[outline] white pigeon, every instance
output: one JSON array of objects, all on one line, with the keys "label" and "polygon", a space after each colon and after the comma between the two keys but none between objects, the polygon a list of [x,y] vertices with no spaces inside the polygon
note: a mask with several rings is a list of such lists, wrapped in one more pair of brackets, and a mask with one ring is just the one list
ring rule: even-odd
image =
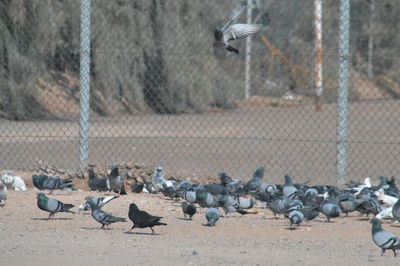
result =
[{"label": "white pigeon", "polygon": [[387,207],[389,208],[385,208],[374,217],[380,220],[384,219],[385,218],[393,218],[392,209],[392,207]]},{"label": "white pigeon", "polygon": [[354,191],[355,191],[357,192],[353,194],[355,195],[358,195],[360,193],[363,188],[368,188],[372,187],[372,186],[371,182],[370,177],[366,177],[363,184],[360,185],[356,187],[350,188]]},{"label": "white pigeon", "polygon": [[244,10],[245,6],[243,6],[240,10],[236,12],[230,21],[229,21],[221,28],[217,27],[214,31],[215,42],[214,43],[214,47],[218,47],[225,46],[226,50],[238,54],[239,50],[231,46],[230,43],[232,41],[241,38],[245,38],[259,31],[262,25],[256,24],[233,24],[239,17],[243,10]]},{"label": "white pigeon", "polygon": [[383,189],[379,189],[379,190],[374,192],[375,195],[377,196],[378,200],[382,201],[384,205],[392,206],[397,202],[398,198],[387,195],[385,193]]},{"label": "white pigeon", "polygon": [[27,190],[26,185],[22,178],[18,176],[14,175],[10,173],[5,173],[1,178],[4,184],[9,186],[13,188],[14,190],[19,191],[23,191]]},{"label": "white pigeon", "polygon": [[164,188],[165,180],[163,176],[163,168],[162,166],[158,166],[152,178],[152,183],[154,188],[157,193],[159,190]]},{"label": "white pigeon", "polygon": [[0,180],[0,206],[4,206],[5,205],[5,201],[7,200],[8,191],[6,186],[2,180],[1,178]]}]

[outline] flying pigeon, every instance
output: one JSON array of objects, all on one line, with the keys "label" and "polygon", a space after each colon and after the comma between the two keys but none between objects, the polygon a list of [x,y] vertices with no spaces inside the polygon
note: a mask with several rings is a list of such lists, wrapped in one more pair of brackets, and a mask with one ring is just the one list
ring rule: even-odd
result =
[{"label": "flying pigeon", "polygon": [[98,178],[96,174],[95,173],[93,168],[89,168],[88,171],[88,176],[89,174],[88,181],[88,185],[91,191],[101,191],[99,192],[107,191],[109,190],[107,184],[107,178]]},{"label": "flying pigeon", "polygon": [[214,226],[215,224],[218,220],[220,216],[219,210],[216,208],[209,208],[206,213],[205,216],[207,220],[207,222],[206,226]]},{"label": "flying pigeon", "polygon": [[118,195],[111,195],[113,196],[105,197],[87,197],[85,198],[86,202],[79,206],[78,211],[86,211],[91,209],[89,202],[90,200],[96,208],[100,208],[112,200],[118,197]]},{"label": "flying pigeon", "polygon": [[133,223],[133,224],[132,228],[127,232],[131,232],[134,228],[144,228],[149,227],[151,230],[154,236],[155,232],[153,228],[155,226],[168,225],[165,223],[159,221],[163,218],[158,216],[153,216],[148,213],[145,211],[139,210],[139,209],[135,203],[131,203],[129,207],[129,212],[128,214],[129,218]]},{"label": "flying pigeon", "polygon": [[4,206],[5,205],[5,201],[7,200],[8,191],[6,185],[4,184],[2,179],[0,179],[0,206]]},{"label": "flying pigeon", "polygon": [[400,239],[396,236],[389,232],[383,230],[381,224],[381,223],[378,219],[374,218],[373,218],[371,222],[372,224],[372,238],[375,244],[382,249],[381,257],[383,255],[387,249],[391,249],[393,252],[395,257],[397,256],[396,251],[396,249],[400,249]]},{"label": "flying pigeon", "polygon": [[96,201],[90,199],[86,202],[90,205],[91,210],[91,214],[94,219],[102,225],[101,228],[104,229],[104,226],[107,226],[111,224],[111,223],[120,222],[126,222],[126,219],[124,218],[114,216],[102,210],[98,207],[96,205]]},{"label": "flying pigeon", "polygon": [[197,210],[195,205],[192,203],[188,204],[187,202],[183,202],[181,206],[182,206],[182,210],[184,214],[185,219],[187,214],[188,216],[189,214],[189,219],[191,220],[193,215],[195,214]]},{"label": "flying pigeon", "polygon": [[238,54],[239,50],[231,46],[230,43],[232,41],[241,38],[245,38],[255,33],[261,29],[261,25],[257,24],[234,24],[239,17],[243,10],[244,10],[245,6],[243,6],[240,10],[235,13],[231,20],[230,20],[221,28],[216,27],[214,31],[215,42],[214,43],[214,47],[220,47],[225,46],[226,50]]},{"label": "flying pigeon", "polygon": [[110,174],[108,176],[107,180],[107,184],[109,191],[112,191],[116,193],[122,194],[126,194],[123,179],[119,174],[118,166],[114,165],[111,170]]},{"label": "flying pigeon", "polygon": [[37,196],[37,206],[42,210],[50,213],[48,218],[49,220],[53,218],[55,213],[60,212],[64,212],[73,213],[74,215],[74,211],[69,210],[75,206],[71,204],[65,204],[55,199],[49,198],[43,193],[38,191]]}]

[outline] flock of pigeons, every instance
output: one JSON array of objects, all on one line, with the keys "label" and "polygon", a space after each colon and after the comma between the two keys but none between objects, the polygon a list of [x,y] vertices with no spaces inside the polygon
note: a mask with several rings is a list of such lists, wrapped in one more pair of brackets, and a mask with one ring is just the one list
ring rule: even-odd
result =
[{"label": "flock of pigeons", "polygon": [[[382,249],[382,254],[389,249],[396,255],[396,250],[400,248],[400,238],[382,229],[381,222],[382,218],[391,218],[396,222],[400,221],[400,192],[396,185],[395,176],[389,180],[381,175],[379,185],[372,186],[370,178],[366,178],[364,184],[349,183],[347,188],[342,190],[335,186],[309,186],[304,183],[294,184],[290,175],[284,175],[284,185],[264,183],[264,168],[262,167],[256,169],[251,179],[244,183],[233,179],[225,173],[219,173],[220,183],[194,185],[187,180],[164,179],[163,168],[159,165],[156,169],[151,182],[136,182],[131,185],[131,193],[161,193],[167,198],[179,200],[183,200],[182,209],[185,218],[191,219],[197,212],[197,207],[206,208],[205,216],[208,226],[215,226],[221,215],[220,208],[226,217],[229,213],[237,213],[244,215],[255,212],[249,211],[258,203],[264,204],[275,215],[283,215],[288,221],[291,229],[296,229],[302,222],[312,220],[322,214],[327,218],[326,222],[331,222],[331,219],[356,211],[362,214],[375,216],[372,220],[372,238],[375,244]],[[120,194],[107,197],[86,197],[84,203],[79,207],[79,211],[91,210],[92,217],[104,227],[116,222],[124,222],[126,218],[116,217],[102,210],[101,207],[110,201],[126,193],[123,178],[119,175],[118,166],[113,166],[107,178],[98,178],[92,169],[89,169],[88,185],[92,191],[106,191]],[[152,215],[139,209],[135,203],[130,203],[128,217],[133,223],[132,229],[149,227],[154,235],[154,226],[167,225],[160,221],[162,217]],[[34,186],[40,190],[64,189],[75,190],[70,179],[62,179],[41,174],[32,176]],[[49,220],[58,212],[72,212],[73,205],[64,203],[48,197],[40,191],[37,195],[37,204],[40,209],[49,212]]]}]

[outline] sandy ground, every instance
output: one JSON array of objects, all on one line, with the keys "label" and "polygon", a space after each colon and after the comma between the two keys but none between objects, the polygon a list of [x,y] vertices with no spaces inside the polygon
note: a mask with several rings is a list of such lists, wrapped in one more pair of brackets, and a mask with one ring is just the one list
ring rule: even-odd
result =
[{"label": "sandy ground", "polygon": [[[100,225],[88,214],[56,213],[55,220],[47,221],[48,214],[37,208],[35,195],[37,190],[28,183],[30,189],[24,192],[18,191],[10,191],[6,206],[0,209],[0,265],[169,265],[347,265],[399,265],[399,258],[394,258],[392,252],[388,252],[381,258],[379,249],[371,240],[371,224],[366,219],[355,214],[347,218],[339,218],[327,224],[324,217],[320,217],[301,226],[296,230],[289,230],[287,219],[274,219],[270,211],[264,209],[258,204],[259,213],[242,216],[234,214],[220,218],[215,227],[202,226],[205,222],[204,209],[194,216],[192,221],[183,219],[180,202],[168,200],[160,195],[138,194],[131,193],[114,200],[102,208],[115,215],[127,218],[128,222],[112,224],[109,230],[100,230]],[[142,209],[160,217],[169,225],[155,228],[156,235],[150,235],[150,229],[135,229],[133,233],[125,233],[133,225],[128,218],[128,206],[133,201]],[[57,191],[51,197],[76,206],[75,211],[87,195],[100,196],[105,194],[86,191],[71,192]],[[387,224],[383,225],[386,230],[400,235],[400,227]],[[81,188],[86,187],[81,181],[77,186]]]}]

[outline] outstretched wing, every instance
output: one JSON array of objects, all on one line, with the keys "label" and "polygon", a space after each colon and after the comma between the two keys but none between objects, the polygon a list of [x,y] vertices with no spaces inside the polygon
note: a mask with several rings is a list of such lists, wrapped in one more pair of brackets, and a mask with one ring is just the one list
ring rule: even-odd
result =
[{"label": "outstretched wing", "polygon": [[224,39],[225,43],[226,43],[232,40],[248,37],[250,35],[255,33],[260,30],[261,26],[260,24],[235,24],[230,27],[224,35]]}]

